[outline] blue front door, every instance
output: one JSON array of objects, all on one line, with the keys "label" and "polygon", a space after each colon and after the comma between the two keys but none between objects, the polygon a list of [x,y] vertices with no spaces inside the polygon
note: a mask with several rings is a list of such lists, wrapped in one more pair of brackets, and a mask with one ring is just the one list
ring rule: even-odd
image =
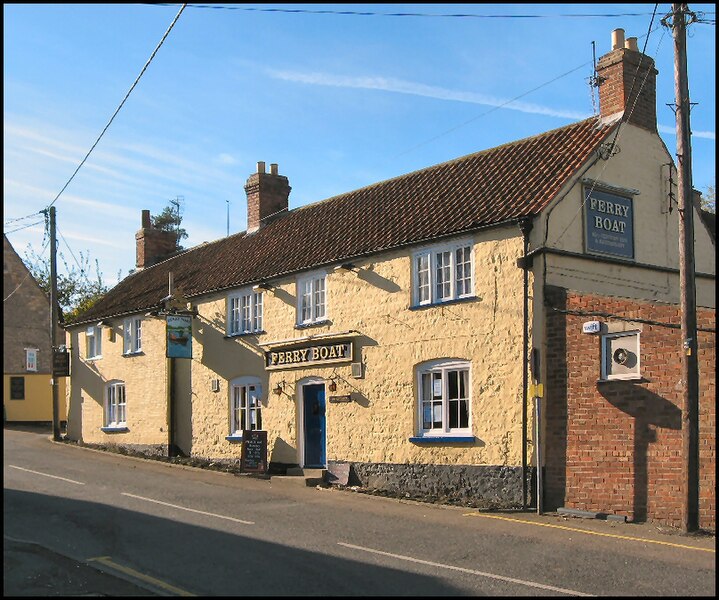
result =
[{"label": "blue front door", "polygon": [[324,384],[312,384],[303,386],[303,410],[304,432],[304,466],[314,468],[324,468],[326,464],[325,421],[325,389]]}]

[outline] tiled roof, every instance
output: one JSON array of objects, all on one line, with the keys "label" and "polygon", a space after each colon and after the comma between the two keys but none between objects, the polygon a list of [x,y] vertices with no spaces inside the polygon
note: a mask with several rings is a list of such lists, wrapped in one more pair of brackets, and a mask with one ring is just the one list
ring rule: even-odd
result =
[{"label": "tiled roof", "polygon": [[538,214],[587,160],[613,129],[609,126],[602,126],[593,118],[529,138],[466,156],[369,186],[291,211],[249,235],[244,232],[192,248],[174,257],[125,278],[101,300],[74,321],[80,323],[155,308],[167,294],[168,272],[172,271],[174,283],[189,298],[211,292],[253,283],[372,253],[417,243]]}]

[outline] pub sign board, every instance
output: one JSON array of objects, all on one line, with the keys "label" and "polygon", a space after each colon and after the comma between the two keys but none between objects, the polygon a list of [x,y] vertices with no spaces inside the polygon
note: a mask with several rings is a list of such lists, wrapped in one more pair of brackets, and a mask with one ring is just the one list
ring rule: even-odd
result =
[{"label": "pub sign board", "polygon": [[70,375],[69,368],[69,352],[66,350],[53,350],[53,378],[62,377],[67,377]]},{"label": "pub sign board", "polygon": [[167,341],[167,358],[192,358],[192,317],[187,315],[167,315],[166,321]]},{"label": "pub sign board", "polygon": [[632,259],[634,258],[633,219],[633,199],[598,189],[585,188],[585,248],[587,252],[598,253]]},{"label": "pub sign board", "polygon": [[268,468],[267,459],[267,431],[255,430],[243,430],[242,439],[241,461],[240,470],[244,473],[258,473],[265,474]]},{"label": "pub sign board", "polygon": [[266,369],[270,370],[305,366],[309,364],[329,364],[343,362],[351,362],[353,358],[353,343],[349,341],[299,346],[278,347],[265,352]]}]

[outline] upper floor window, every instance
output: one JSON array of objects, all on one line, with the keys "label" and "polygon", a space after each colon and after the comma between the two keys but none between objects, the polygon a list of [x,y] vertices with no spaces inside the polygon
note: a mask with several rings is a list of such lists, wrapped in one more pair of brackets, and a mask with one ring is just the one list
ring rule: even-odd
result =
[{"label": "upper floor window", "polygon": [[472,244],[466,241],[454,244],[427,248],[413,254],[413,302],[415,306],[449,301],[473,296],[473,273]]},{"label": "upper floor window", "polygon": [[132,317],[124,320],[124,340],[123,353],[126,354],[139,353],[142,349],[142,321],[141,317]]},{"label": "upper floor window", "polygon": [[25,348],[26,358],[26,370],[36,372],[38,369],[38,349],[34,348]]},{"label": "upper floor window", "polygon": [[97,326],[91,326],[87,328],[85,336],[86,344],[86,358],[91,359],[96,358],[100,358],[102,354],[101,347],[101,328]]},{"label": "upper floor window", "polygon": [[263,331],[263,293],[250,290],[230,294],[227,298],[227,335],[237,335],[247,333],[255,333]]},{"label": "upper floor window", "polygon": [[106,390],[104,427],[125,427],[127,424],[127,408],[125,388],[125,383],[121,381],[116,381],[107,385]]},{"label": "upper floor window", "polygon": [[261,409],[261,388],[259,379],[250,377],[242,377],[232,381],[230,385],[230,436],[241,436],[244,430],[261,430],[262,426]]},{"label": "upper floor window", "polygon": [[327,320],[326,291],[326,274],[322,273],[313,275],[298,279],[297,283],[298,317],[298,324],[301,325],[319,323]]},{"label": "upper floor window", "polygon": [[471,430],[471,407],[470,362],[449,360],[429,362],[418,367],[419,413],[419,436],[443,436],[455,434],[469,434]]}]

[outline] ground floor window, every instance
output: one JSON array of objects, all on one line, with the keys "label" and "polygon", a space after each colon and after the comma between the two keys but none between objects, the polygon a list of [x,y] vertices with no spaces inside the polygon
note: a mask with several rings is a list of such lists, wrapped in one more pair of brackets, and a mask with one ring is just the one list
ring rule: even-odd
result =
[{"label": "ground floor window", "polygon": [[230,436],[241,436],[244,430],[262,430],[261,399],[261,387],[258,379],[245,377],[232,380],[230,387]]},{"label": "ground floor window", "polygon": [[126,410],[127,410],[125,382],[113,382],[107,385],[106,392],[105,419],[104,427],[126,427],[127,423]]},{"label": "ground floor window", "polygon": [[10,377],[10,400],[25,400],[25,378],[21,376],[19,377]]},{"label": "ground floor window", "polygon": [[471,430],[470,364],[464,361],[442,360],[421,364],[418,369],[419,409],[419,436],[438,436],[460,434],[469,434]]}]

